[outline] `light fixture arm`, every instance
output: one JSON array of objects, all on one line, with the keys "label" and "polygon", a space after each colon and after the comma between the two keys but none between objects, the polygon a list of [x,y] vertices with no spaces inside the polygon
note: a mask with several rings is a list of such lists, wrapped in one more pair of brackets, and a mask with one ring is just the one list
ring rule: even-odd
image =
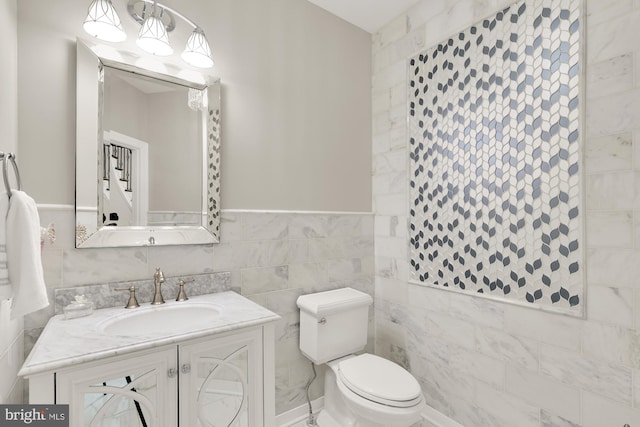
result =
[{"label": "light fixture arm", "polygon": [[157,0],[129,0],[127,7],[128,14],[141,25],[144,21],[145,16],[141,16],[135,8],[136,3],[144,3],[158,8],[165,12],[168,12],[168,22],[163,21],[167,28],[167,32],[171,32],[175,27],[175,21],[174,16],[178,17],[195,29],[200,27],[184,15],[172,8],[156,1]]}]

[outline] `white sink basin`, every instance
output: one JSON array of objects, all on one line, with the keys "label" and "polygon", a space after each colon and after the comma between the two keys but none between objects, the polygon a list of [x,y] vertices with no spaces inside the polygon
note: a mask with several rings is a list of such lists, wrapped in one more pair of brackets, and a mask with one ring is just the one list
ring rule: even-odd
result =
[{"label": "white sink basin", "polygon": [[146,335],[160,332],[167,333],[174,333],[188,330],[192,331],[207,328],[212,321],[219,315],[219,310],[212,305],[204,304],[195,304],[188,302],[172,305],[148,306],[134,309],[122,315],[104,321],[101,325],[102,332],[111,335]]}]

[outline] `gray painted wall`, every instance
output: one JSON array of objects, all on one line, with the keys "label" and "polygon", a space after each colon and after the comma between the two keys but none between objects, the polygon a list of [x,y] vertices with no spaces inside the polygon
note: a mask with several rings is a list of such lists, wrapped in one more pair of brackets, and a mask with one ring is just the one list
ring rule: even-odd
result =
[{"label": "gray painted wall", "polygon": [[[207,0],[166,1],[197,22],[205,31],[213,48],[216,65],[212,71],[222,78],[222,204],[223,208],[255,209],[349,211],[371,211],[370,122],[370,35],[303,0]],[[86,37],[81,27],[89,0],[63,0],[52,2],[22,0],[18,2],[19,84],[19,126],[25,187],[39,203],[72,204],[74,195],[75,93],[75,37]],[[122,12],[124,23],[132,20]]]},{"label": "gray painted wall", "polygon": [[[0,0],[0,94],[0,151],[7,152],[17,152],[18,148],[17,131],[17,21],[17,0]],[[17,373],[22,364],[23,356],[23,318],[10,321],[10,300],[0,301],[0,367],[2,371],[0,378],[0,404],[11,403],[19,403],[22,398],[22,381],[17,377]],[[17,160],[20,170],[24,170],[22,159],[19,154]]]},{"label": "gray painted wall", "polygon": [[[278,325],[276,357],[278,413],[305,404],[304,386],[310,375],[308,362],[298,350],[298,311],[294,301],[298,294],[351,285],[373,294],[373,227],[371,214],[279,213],[224,213],[219,245],[74,250],[73,196],[74,192],[76,35],[82,35],[81,24],[90,0],[59,0],[55,2],[22,0],[18,3],[19,105],[19,126],[25,188],[40,203],[41,224],[56,222],[57,240],[43,249],[44,273],[50,296],[57,287],[151,278],[156,267],[160,265],[168,278],[204,272],[231,271],[233,283],[243,294],[262,303],[284,316]],[[217,74],[222,78],[222,170],[222,209],[256,209],[338,211],[371,211],[370,35],[302,0],[187,0],[166,2],[202,24],[213,47]],[[52,307],[25,317],[27,351],[31,347],[52,313]],[[321,380],[314,385],[313,398],[323,395]]]}]

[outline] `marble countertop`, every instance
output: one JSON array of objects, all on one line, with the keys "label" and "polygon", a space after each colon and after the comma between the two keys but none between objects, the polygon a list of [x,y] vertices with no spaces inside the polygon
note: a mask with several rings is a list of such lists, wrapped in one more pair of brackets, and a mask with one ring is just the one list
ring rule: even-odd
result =
[{"label": "marble countertop", "polygon": [[[192,339],[262,324],[278,320],[278,315],[234,292],[230,291],[192,297],[184,302],[169,301],[165,304],[153,307],[147,303],[136,309],[112,308],[96,310],[89,316],[66,320],[62,314],[51,318],[19,372],[20,376],[29,376],[107,357],[120,355]],[[134,334],[120,334],[106,333],[104,325],[114,318],[133,315],[138,310],[159,312],[170,307],[185,307],[190,304],[196,306],[211,305],[219,312],[205,325],[178,327],[172,331],[157,331]]]}]

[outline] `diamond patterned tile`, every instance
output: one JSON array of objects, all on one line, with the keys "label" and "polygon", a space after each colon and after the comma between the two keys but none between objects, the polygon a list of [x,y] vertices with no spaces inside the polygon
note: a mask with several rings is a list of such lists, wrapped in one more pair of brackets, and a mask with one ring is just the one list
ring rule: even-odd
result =
[{"label": "diamond patterned tile", "polygon": [[520,1],[411,59],[409,70],[409,122],[411,169],[410,193],[411,281],[419,282],[580,315],[583,309],[582,299],[580,185],[580,46],[581,2],[577,0],[525,0]]}]

